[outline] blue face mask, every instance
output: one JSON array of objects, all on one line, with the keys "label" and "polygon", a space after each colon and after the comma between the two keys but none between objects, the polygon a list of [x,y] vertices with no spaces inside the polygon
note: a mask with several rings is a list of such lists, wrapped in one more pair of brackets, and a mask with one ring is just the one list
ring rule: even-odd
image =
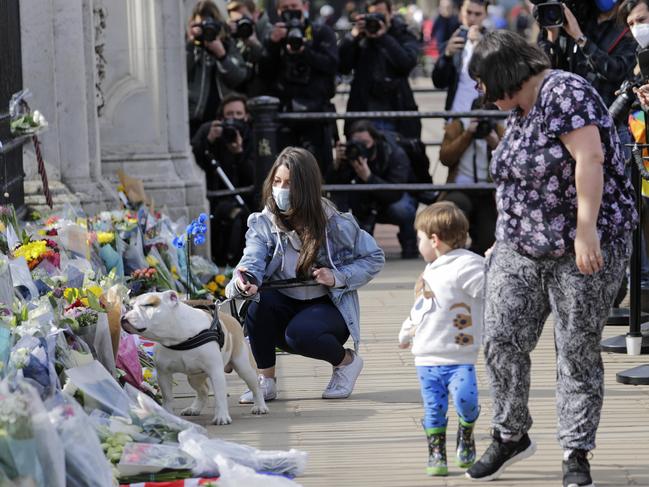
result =
[{"label": "blue face mask", "polygon": [[282,212],[286,212],[290,207],[290,192],[289,188],[284,188],[272,186],[272,195],[274,200],[278,207]]},{"label": "blue face mask", "polygon": [[595,0],[595,2],[597,6],[600,11],[605,13],[611,11],[615,6],[617,2],[617,0]]}]

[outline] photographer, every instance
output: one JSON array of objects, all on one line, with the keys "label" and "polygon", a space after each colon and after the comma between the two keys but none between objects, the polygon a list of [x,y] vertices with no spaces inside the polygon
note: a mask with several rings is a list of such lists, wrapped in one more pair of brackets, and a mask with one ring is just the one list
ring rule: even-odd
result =
[{"label": "photographer", "polygon": [[[619,23],[627,25],[638,44],[638,52],[649,47],[649,0],[627,0],[619,7],[618,14]],[[639,63],[634,70],[635,76],[630,80],[633,87],[633,92],[637,97],[643,111],[649,111],[649,80],[643,78],[642,72],[648,72],[649,65],[641,69]],[[649,259],[646,246],[645,233],[641,232],[643,250],[640,254],[641,289],[649,289]],[[622,104],[619,118],[628,120],[628,110],[635,100],[631,99]],[[649,183],[643,180],[642,185],[643,205],[645,209],[649,201]],[[647,124],[638,134],[634,129],[633,134],[638,142],[645,143],[644,134]],[[631,93],[625,92],[626,97],[630,97]],[[645,150],[642,155],[647,155]]]},{"label": "photographer", "polygon": [[[489,181],[488,168],[492,152],[497,147],[504,132],[504,127],[496,123],[496,119],[454,119],[445,126],[442,144],[440,148],[440,160],[449,170],[447,183],[471,184]],[[497,213],[493,190],[474,191],[451,191],[442,195],[440,199],[454,202],[466,215],[470,223],[469,232],[471,239],[471,250],[481,255],[494,244]],[[485,107],[479,97],[470,109],[497,109],[493,105]]]},{"label": "photographer", "polygon": [[[302,0],[277,0],[277,8],[281,21],[275,24],[269,36],[265,41],[265,51],[260,63],[260,77],[270,89],[270,93],[280,99],[281,110],[287,112],[312,112],[335,111],[330,101],[335,94],[335,77],[338,67],[338,57],[335,32],[326,25],[313,26],[305,16],[309,5]],[[280,146],[298,145],[310,150],[315,156],[324,175],[332,164],[332,124],[320,122],[295,122],[285,127],[280,142]]]},{"label": "photographer", "polygon": [[565,0],[561,5],[564,20],[562,27],[546,27],[549,20],[536,6],[534,14],[542,29],[539,38],[539,45],[550,58],[552,67],[578,74],[590,82],[603,99],[607,107],[615,100],[615,93],[624,80],[628,78],[635,63],[634,53],[636,44],[631,36],[626,35],[628,29],[619,27],[615,20],[615,1],[609,0]]},{"label": "photographer", "polygon": [[468,73],[468,66],[475,46],[482,37],[484,32],[482,24],[487,17],[487,8],[490,2],[481,0],[464,0],[460,12],[460,21],[462,25],[451,37],[446,44],[439,48],[442,53],[435,64],[432,74],[432,81],[436,88],[448,89],[445,106],[445,110],[458,111],[466,111],[470,109],[472,102],[479,96],[474,83]]},{"label": "photographer", "polygon": [[[407,26],[400,16],[392,16],[392,5],[390,0],[371,0],[368,5],[368,14],[356,16],[355,24],[350,33],[341,42],[339,47],[340,63],[339,71],[343,74],[354,73],[350,94],[346,111],[418,110],[408,79],[410,73],[417,63],[419,52],[419,43],[413,34],[409,32]],[[421,122],[417,119],[399,119],[395,120],[373,120],[377,129],[395,131],[409,138],[420,138]],[[346,122],[345,133],[350,128]]]},{"label": "photographer", "polygon": [[[228,189],[216,169],[220,167],[235,188],[247,186],[254,184],[254,149],[247,108],[247,100],[245,96],[231,93],[223,99],[219,108],[219,116],[217,120],[203,124],[192,139],[192,147],[197,163],[205,172],[208,190]],[[242,195],[244,204],[234,196],[210,199],[212,222],[212,258],[219,265],[234,265],[239,260],[245,241],[246,222],[250,208],[254,208],[252,195]]]},{"label": "photographer", "polygon": [[[407,183],[411,172],[410,161],[405,153],[390,136],[380,132],[368,121],[357,121],[351,126],[346,144],[339,143],[336,148],[336,155],[332,169],[328,175],[327,182],[331,184],[368,184]],[[417,206],[416,200],[407,192],[393,191],[334,193],[333,200],[341,211],[351,211],[359,223],[360,227],[369,233],[373,234],[375,223],[389,223],[399,226],[398,238],[402,248],[402,258],[418,258],[418,252],[414,222]]]},{"label": "photographer", "polygon": [[266,93],[266,88],[259,76],[258,63],[263,55],[264,49],[262,41],[269,36],[272,26],[265,12],[258,11],[254,0],[234,0],[227,4],[229,19],[229,26],[232,38],[236,39],[236,46],[245,62],[248,72],[248,76],[238,91],[244,93],[250,98]]},{"label": "photographer", "polygon": [[190,137],[194,136],[199,127],[205,122],[215,118],[219,104],[225,95],[234,90],[246,79],[247,73],[245,63],[234,43],[228,35],[216,6],[211,0],[202,0],[195,5],[188,25],[186,50],[188,83],[190,130]]}]

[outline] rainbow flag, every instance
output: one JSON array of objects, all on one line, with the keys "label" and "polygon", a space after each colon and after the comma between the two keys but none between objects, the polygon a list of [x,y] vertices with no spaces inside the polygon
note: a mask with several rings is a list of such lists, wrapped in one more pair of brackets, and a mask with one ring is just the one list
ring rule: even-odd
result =
[{"label": "rainbow flag", "polygon": [[[644,112],[640,110],[630,113],[628,123],[630,130],[635,141],[639,143],[645,143],[646,125]],[[649,198],[649,181],[642,179],[642,195]],[[643,149],[642,154],[644,158],[649,157],[649,152],[647,149]],[[649,160],[644,159],[644,166],[646,170],[649,170]]]}]

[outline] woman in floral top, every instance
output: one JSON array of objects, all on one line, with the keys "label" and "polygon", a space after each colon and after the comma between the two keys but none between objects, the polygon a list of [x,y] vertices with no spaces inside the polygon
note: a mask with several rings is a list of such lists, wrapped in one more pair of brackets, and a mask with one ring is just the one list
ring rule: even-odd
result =
[{"label": "woman in floral top", "polygon": [[534,453],[536,447],[527,434],[533,422],[527,406],[530,382],[530,352],[535,348],[550,311],[554,314],[557,357],[557,387],[558,439],[564,451],[564,486],[592,486],[587,453],[593,449],[603,400],[603,366],[600,355],[601,331],[624,274],[630,253],[630,235],[637,222],[632,186],[625,176],[622,148],[613,122],[600,96],[586,80],[574,74],[552,69],[544,53],[514,33],[501,31],[486,35],[474,51],[469,71],[488,102],[493,102],[501,110],[511,112],[503,139],[493,155],[489,171],[497,187],[498,216],[495,245],[488,259],[485,295],[484,350],[493,399],[493,441],[481,459],[466,473],[471,479],[488,480],[497,478],[507,466]]}]

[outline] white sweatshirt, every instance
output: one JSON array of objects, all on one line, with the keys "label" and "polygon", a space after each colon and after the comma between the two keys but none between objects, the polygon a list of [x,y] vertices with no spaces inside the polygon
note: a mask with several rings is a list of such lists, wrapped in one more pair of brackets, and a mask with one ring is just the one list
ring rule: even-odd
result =
[{"label": "white sweatshirt", "polygon": [[404,321],[399,336],[399,343],[406,344],[412,340],[412,352],[415,356],[415,365],[428,366],[466,364],[474,364],[481,341],[484,302],[483,295],[484,273],[484,258],[472,252],[462,249],[455,249],[441,256],[427,266],[419,279],[415,290],[416,298],[409,317]]}]

